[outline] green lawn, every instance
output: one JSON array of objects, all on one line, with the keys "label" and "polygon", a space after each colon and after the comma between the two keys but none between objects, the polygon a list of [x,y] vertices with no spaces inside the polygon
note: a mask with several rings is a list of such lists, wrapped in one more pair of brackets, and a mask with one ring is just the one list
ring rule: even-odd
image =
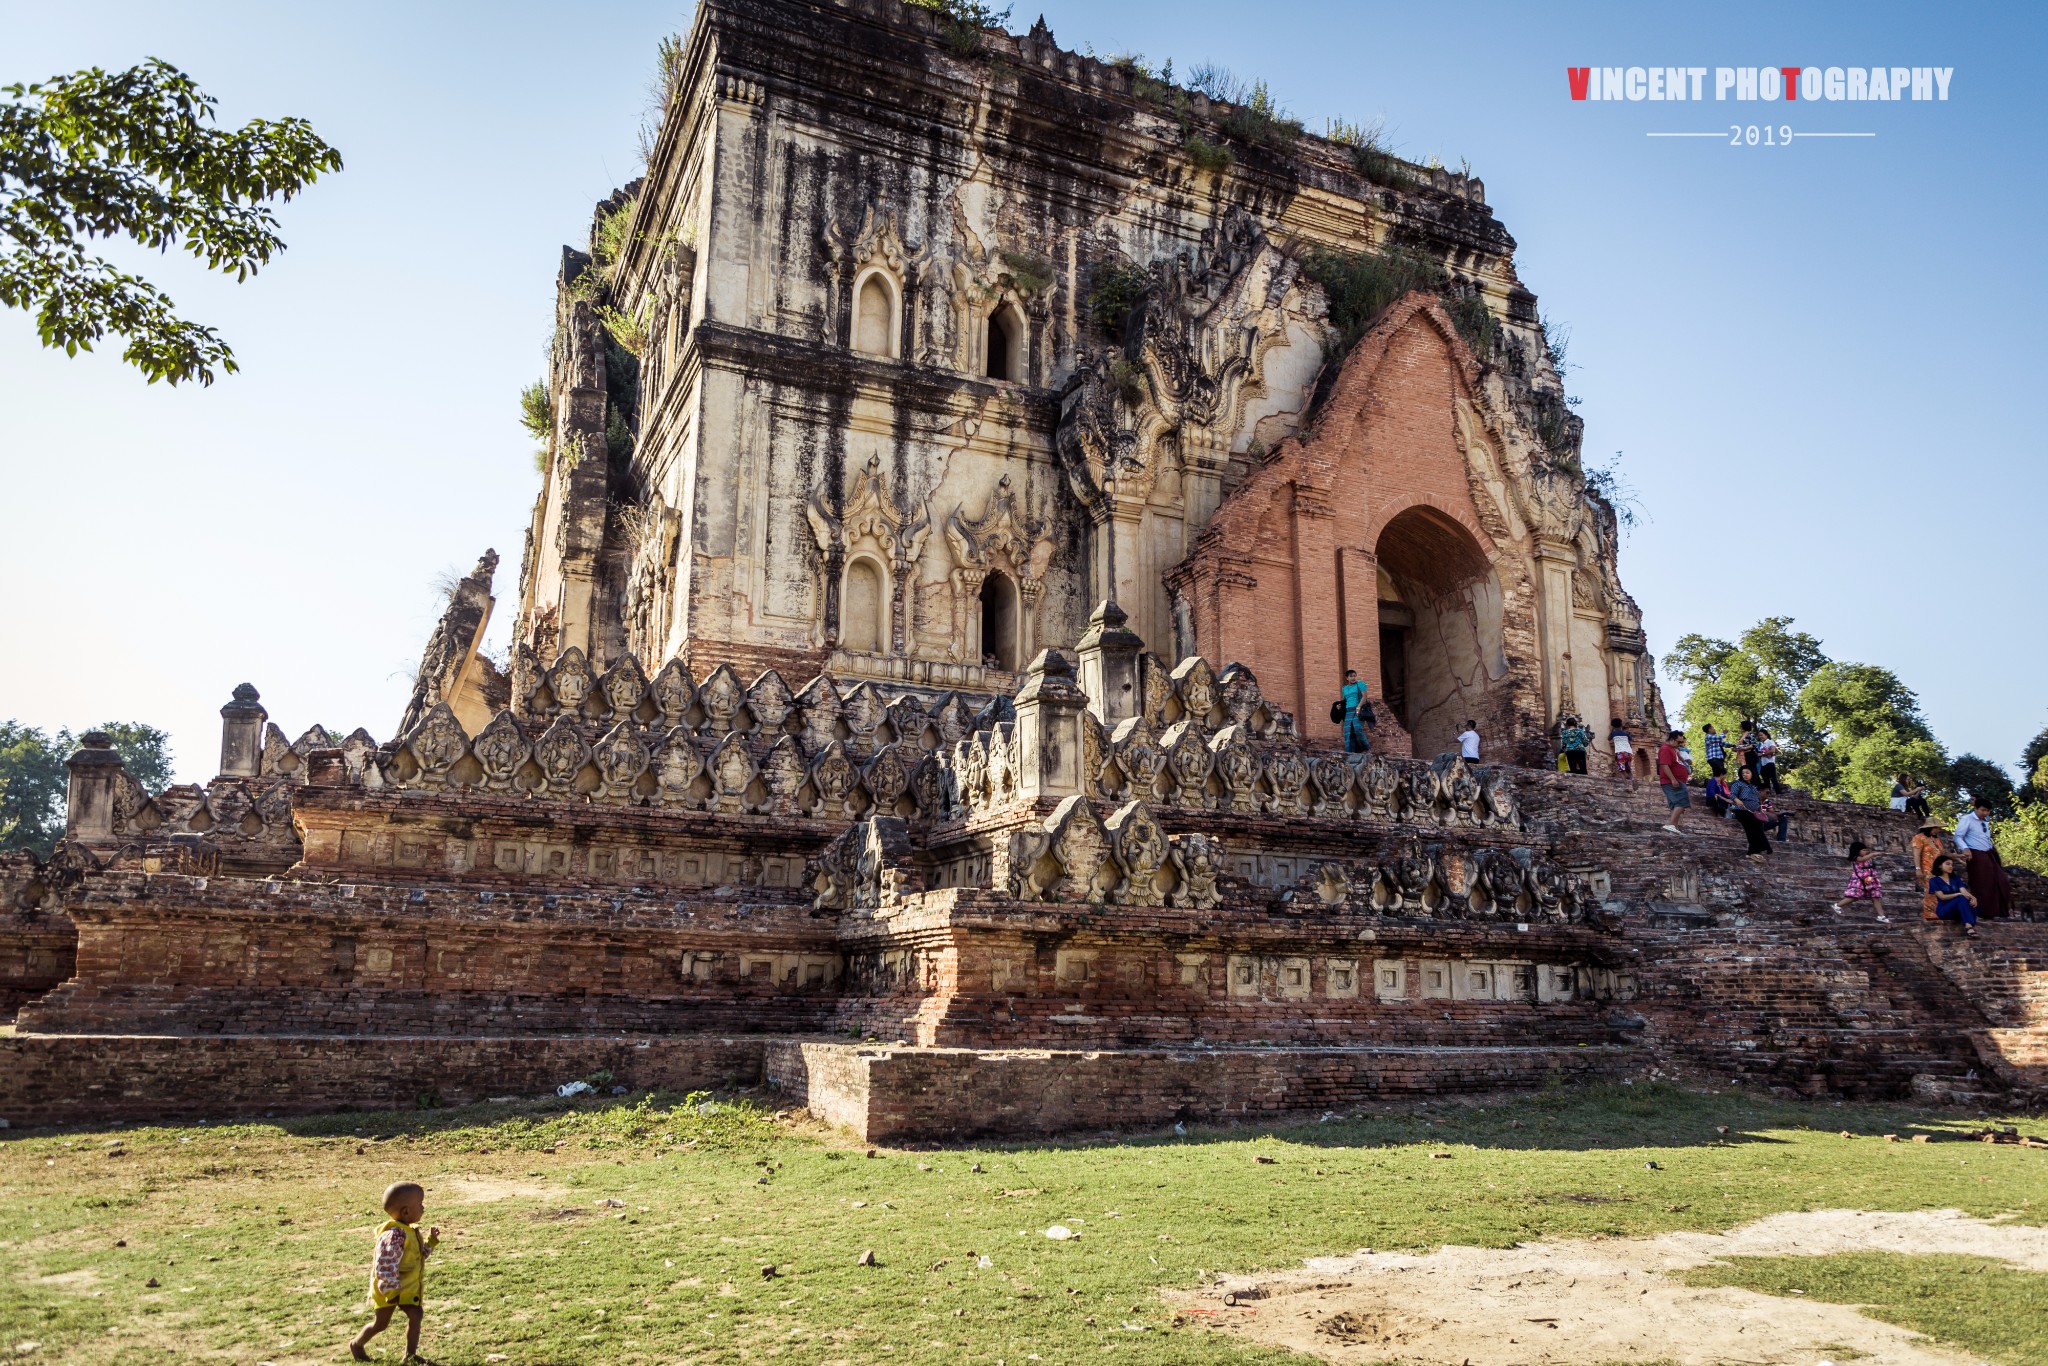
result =
[{"label": "green lawn", "polygon": [[[1922,1123],[1950,1139],[1971,1125],[1887,1108],[1797,1105],[1639,1085],[1557,1090],[1486,1108],[1449,1105],[1289,1128],[1156,1134],[1111,1143],[1011,1145],[878,1154],[741,1105],[689,1106],[678,1097],[522,1104],[258,1123],[6,1137],[0,1148],[0,1357],[33,1341],[32,1361],[337,1361],[360,1307],[378,1193],[395,1179],[420,1179],[445,1240],[429,1271],[426,1353],[439,1363],[706,1362],[1073,1362],[1271,1362],[1293,1359],[1173,1322],[1156,1289],[1332,1252],[1729,1227],[1780,1210],[1954,1208],[2036,1222],[2048,1207],[2048,1152],[1957,1142],[1883,1142]],[[1882,1315],[2010,1364],[2045,1360],[2048,1315],[2016,1315],[2003,1336],[1977,1338],[1965,1301],[2022,1274],[2004,1268],[1921,1272],[1827,1258],[1844,1269],[1799,1286],[1817,1297],[1876,1295]],[[1776,1277],[1778,1262],[1715,1274]],[[1064,1242],[1043,1236],[1057,1222],[1081,1234]]]},{"label": "green lawn", "polygon": [[1731,1286],[1767,1293],[1861,1306],[1867,1314],[2011,1366],[2048,1366],[2048,1276],[2017,1270],[2002,1262],[1983,1257],[1862,1252],[1813,1257],[1734,1257],[1685,1273],[1684,1280],[1694,1285]]}]

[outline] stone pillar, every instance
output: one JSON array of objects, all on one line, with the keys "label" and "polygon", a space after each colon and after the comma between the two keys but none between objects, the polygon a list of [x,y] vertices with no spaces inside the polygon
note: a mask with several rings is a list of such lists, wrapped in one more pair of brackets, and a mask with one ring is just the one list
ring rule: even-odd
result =
[{"label": "stone pillar", "polygon": [[1043,798],[1059,799],[1081,793],[1084,786],[1082,720],[1089,698],[1076,681],[1074,662],[1066,651],[1048,648],[1031,661],[1024,684],[1015,697],[1019,795],[1028,800]]},{"label": "stone pillar", "polygon": [[105,732],[94,730],[80,738],[81,747],[67,761],[68,772],[66,838],[89,843],[113,839],[116,801],[124,768],[121,756],[113,749],[111,737]]},{"label": "stone pillar", "polygon": [[1541,647],[1545,711],[1543,721],[1546,726],[1557,719],[1570,693],[1570,633],[1573,608],[1572,578],[1577,562],[1576,552],[1570,545],[1539,538],[1535,549],[1538,597],[1538,617]]},{"label": "stone pillar", "polygon": [[1079,645],[1079,682],[1088,699],[1088,708],[1104,726],[1113,729],[1120,721],[1138,714],[1144,704],[1139,675],[1139,660],[1146,643],[1127,626],[1127,616],[1114,600],[1104,599],[1095,609]]},{"label": "stone pillar", "polygon": [[263,728],[268,712],[260,703],[258,690],[246,681],[235,688],[231,700],[219,710],[223,720],[220,771],[222,777],[255,777],[260,773]]}]

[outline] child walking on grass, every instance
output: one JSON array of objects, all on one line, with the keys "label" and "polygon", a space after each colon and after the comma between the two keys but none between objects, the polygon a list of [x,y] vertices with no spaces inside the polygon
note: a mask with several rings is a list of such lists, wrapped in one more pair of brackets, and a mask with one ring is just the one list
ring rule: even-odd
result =
[{"label": "child walking on grass", "polygon": [[1851,841],[1849,853],[1850,871],[1849,880],[1841,899],[1834,903],[1833,910],[1840,914],[1851,901],[1869,901],[1875,909],[1879,921],[1888,921],[1883,908],[1881,878],[1874,866],[1874,851],[1863,841],[1859,839]]},{"label": "child walking on grass", "polygon": [[383,1207],[388,1217],[378,1232],[371,1271],[370,1298],[375,1316],[349,1344],[351,1356],[358,1361],[370,1360],[365,1344],[388,1326],[395,1309],[407,1318],[405,1361],[419,1361],[418,1348],[423,1319],[423,1263],[438,1242],[439,1228],[430,1228],[423,1238],[416,1226],[424,1215],[424,1188],[417,1183],[403,1182],[390,1186],[383,1195]]}]

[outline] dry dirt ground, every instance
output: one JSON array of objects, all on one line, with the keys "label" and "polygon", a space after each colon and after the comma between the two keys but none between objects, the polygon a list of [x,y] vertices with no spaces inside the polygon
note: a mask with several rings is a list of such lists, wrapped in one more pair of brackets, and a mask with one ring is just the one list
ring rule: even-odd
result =
[{"label": "dry dirt ground", "polygon": [[2026,1270],[2048,1271],[2048,1228],[1987,1222],[1950,1210],[1891,1213],[1831,1210],[1777,1214],[1720,1234],[1673,1233],[1647,1238],[1532,1242],[1504,1250],[1449,1246],[1425,1255],[1358,1253],[1349,1257],[1308,1259],[1301,1270],[1254,1277],[1222,1276],[1198,1292],[1169,1292],[1178,1309],[1249,1339],[1346,1364],[1389,1361],[1468,1366],[1663,1360],[1688,1366],[1747,1362],[1809,1366],[1831,1359],[1871,1366],[1974,1366],[1978,1358],[1935,1346],[1909,1331],[1865,1317],[1856,1308],[1725,1288],[1694,1288],[1668,1275],[1730,1256],[1821,1255],[1844,1252],[1956,1253],[1998,1258]]}]

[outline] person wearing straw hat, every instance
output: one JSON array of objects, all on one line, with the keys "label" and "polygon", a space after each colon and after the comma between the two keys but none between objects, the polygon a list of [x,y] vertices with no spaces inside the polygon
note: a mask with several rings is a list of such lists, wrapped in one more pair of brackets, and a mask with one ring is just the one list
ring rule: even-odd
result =
[{"label": "person wearing straw hat", "polygon": [[1916,880],[1922,892],[1922,919],[1930,921],[1937,919],[1937,898],[1929,888],[1929,881],[1936,861],[1949,852],[1941,823],[1930,817],[1921,823],[1911,842],[1911,852],[1914,859]]}]

